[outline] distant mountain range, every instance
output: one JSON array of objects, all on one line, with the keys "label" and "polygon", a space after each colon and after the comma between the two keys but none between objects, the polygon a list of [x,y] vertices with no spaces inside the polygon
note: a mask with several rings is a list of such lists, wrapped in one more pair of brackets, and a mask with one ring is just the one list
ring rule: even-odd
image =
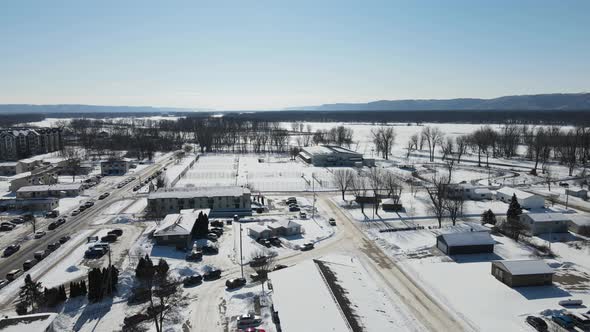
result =
[{"label": "distant mountain range", "polygon": [[117,113],[157,113],[180,112],[187,112],[206,111],[201,109],[180,108],[164,107],[140,106],[109,106],[87,105],[72,104],[54,105],[42,105],[20,104],[0,104],[0,114],[6,114],[41,113],[45,114],[56,113],[104,113],[108,112]]},{"label": "distant mountain range", "polygon": [[398,100],[384,100],[365,103],[344,103],[326,104],[318,106],[290,107],[284,110],[307,110],[330,111],[361,111],[365,110],[380,111],[413,111],[448,110],[489,110],[525,110],[590,110],[590,93],[574,93],[570,94],[547,94],[506,96],[490,99],[467,98],[449,99],[420,99]]},{"label": "distant mountain range", "polygon": [[[547,94],[506,96],[490,99],[467,98],[447,99],[419,99],[397,100],[384,100],[365,103],[339,103],[314,106],[290,107],[282,110],[329,111],[413,111],[456,110],[490,111],[495,110],[505,111],[510,110],[528,111],[541,110],[590,110],[590,93],[571,93],[569,94]],[[36,113],[46,114],[57,113],[78,113],[82,114],[99,113],[164,113],[213,112],[213,109],[201,109],[145,106],[107,106],[68,104],[54,105],[12,104],[0,104],[0,114],[13,114]]]}]

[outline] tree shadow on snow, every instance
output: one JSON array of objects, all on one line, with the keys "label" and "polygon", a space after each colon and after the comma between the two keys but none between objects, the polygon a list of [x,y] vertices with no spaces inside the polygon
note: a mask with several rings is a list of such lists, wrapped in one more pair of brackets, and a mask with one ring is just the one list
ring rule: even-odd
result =
[{"label": "tree shadow on snow", "polygon": [[[172,246],[166,246],[154,245],[149,255],[154,260],[161,258],[169,258],[183,260],[185,259],[186,252],[181,251]],[[156,260],[153,264],[157,264]]]},{"label": "tree shadow on snow", "polygon": [[104,318],[111,309],[113,304],[113,297],[106,297],[100,302],[92,303],[88,303],[74,325],[73,330],[77,331],[81,330],[83,326],[91,326],[89,324],[94,320],[94,327],[90,330],[94,331],[98,325],[102,318]]},{"label": "tree shadow on snow", "polygon": [[533,300],[555,298],[570,297],[571,295],[570,293],[554,285],[549,286],[540,286],[518,287],[514,287],[513,289],[518,292],[528,300]]}]

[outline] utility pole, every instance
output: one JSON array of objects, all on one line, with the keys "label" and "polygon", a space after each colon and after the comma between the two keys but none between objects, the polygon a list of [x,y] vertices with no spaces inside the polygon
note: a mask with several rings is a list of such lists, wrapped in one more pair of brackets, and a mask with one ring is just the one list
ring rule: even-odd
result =
[{"label": "utility pole", "polygon": [[[241,274],[242,278],[244,278],[243,261],[242,242],[242,223],[243,222],[239,221],[239,234],[240,252],[240,262]],[[236,215],[234,215],[234,222],[238,222],[238,216]]]}]

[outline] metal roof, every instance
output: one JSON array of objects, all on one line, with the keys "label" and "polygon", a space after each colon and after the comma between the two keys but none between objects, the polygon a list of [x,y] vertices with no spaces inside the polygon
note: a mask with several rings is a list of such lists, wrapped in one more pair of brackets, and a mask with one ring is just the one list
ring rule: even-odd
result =
[{"label": "metal roof", "polygon": [[236,186],[232,186],[230,187],[213,187],[191,188],[187,190],[182,190],[160,191],[154,192],[149,194],[149,199],[170,198],[184,198],[207,197],[225,197],[223,196],[237,197],[242,196],[250,193],[250,189]]},{"label": "metal roof", "polygon": [[464,246],[487,245],[492,245],[496,243],[489,233],[485,232],[474,232],[451,233],[439,235],[438,237],[442,237],[448,246]]},{"label": "metal roof", "polygon": [[494,261],[494,263],[501,265],[505,268],[504,269],[513,275],[522,275],[545,274],[553,274],[555,270],[550,267],[542,260],[503,260],[501,261]]}]

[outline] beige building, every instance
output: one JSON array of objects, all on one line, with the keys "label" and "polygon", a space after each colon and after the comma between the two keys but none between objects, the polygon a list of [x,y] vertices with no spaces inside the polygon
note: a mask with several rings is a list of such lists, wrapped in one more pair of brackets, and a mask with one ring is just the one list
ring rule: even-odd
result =
[{"label": "beige building", "polygon": [[30,198],[53,197],[74,197],[80,195],[82,191],[82,183],[73,183],[71,184],[62,184],[46,185],[24,186],[17,190],[16,194],[17,198]]},{"label": "beige building", "polygon": [[57,151],[63,146],[62,128],[56,128],[18,127],[20,128],[0,129],[0,160],[16,160],[35,155]]},{"label": "beige building", "polygon": [[32,171],[19,174],[11,179],[10,184],[9,191],[15,192],[22,187],[26,186],[39,185],[50,185],[58,183],[57,173],[55,168],[51,166],[46,166],[41,168],[37,168]]},{"label": "beige building", "polygon": [[104,176],[116,176],[125,175],[129,170],[130,166],[128,161],[124,159],[111,159],[113,160],[101,161],[101,174]]},{"label": "beige building", "polygon": [[234,187],[213,187],[191,188],[174,189],[166,191],[159,191],[149,194],[148,201],[148,211],[156,216],[164,216],[168,214],[178,213],[182,210],[187,209],[211,209],[211,216],[233,216],[234,214],[243,215],[251,215],[250,189],[236,186]]}]

